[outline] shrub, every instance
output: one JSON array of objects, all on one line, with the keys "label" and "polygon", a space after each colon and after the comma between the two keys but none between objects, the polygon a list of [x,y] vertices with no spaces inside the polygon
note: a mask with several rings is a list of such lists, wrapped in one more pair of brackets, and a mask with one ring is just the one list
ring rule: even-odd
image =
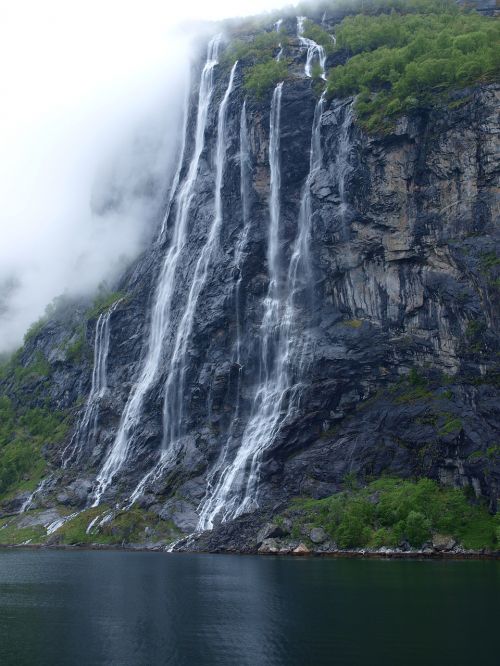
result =
[{"label": "shrub", "polygon": [[67,431],[67,425],[62,414],[38,407],[31,409],[15,409],[11,400],[6,396],[0,396],[0,496],[14,489],[32,488],[43,475],[46,464],[42,454],[42,447],[46,444],[54,444],[62,441]]},{"label": "shrub", "polygon": [[86,313],[86,317],[88,320],[96,318],[119,300],[124,298],[123,292],[115,291],[116,292],[111,292],[99,294],[95,299],[92,305]]},{"label": "shrub", "polygon": [[247,40],[235,40],[231,42],[222,59],[223,64],[231,65],[237,60],[243,61],[244,64],[252,64],[261,63],[273,58],[277,50],[282,46],[286,46],[289,40],[287,36],[280,32],[272,31],[274,32],[262,32]]},{"label": "shrub", "polygon": [[245,75],[245,89],[259,100],[274,86],[279,82],[287,78],[288,64],[285,60],[278,61],[271,59],[268,61],[255,65],[248,70]]},{"label": "shrub", "polygon": [[331,35],[327,31],[317,24],[310,20],[306,20],[304,23],[304,29],[303,36],[312,40],[323,47],[326,53],[333,52],[335,44]]},{"label": "shrub", "polygon": [[424,514],[411,510],[408,514],[404,523],[404,533],[409,542],[412,546],[419,547],[430,538],[430,530],[431,524],[429,520],[425,518]]},{"label": "shrub", "polygon": [[374,16],[360,15],[345,18],[336,31],[337,49],[346,49],[355,55],[344,65],[333,68],[329,75],[328,92],[330,96],[358,95],[356,107],[361,123],[369,130],[386,128],[393,117],[419,106],[432,106],[436,101],[436,94],[451,88],[463,87],[478,81],[494,80],[500,71],[499,48],[500,22],[476,14],[460,11],[446,3],[435,2],[431,12],[411,14],[393,13]]},{"label": "shrub", "polygon": [[498,536],[500,517],[490,515],[486,507],[467,495],[466,490],[440,487],[435,481],[425,478],[415,481],[405,480],[398,478],[381,478],[358,490],[341,492],[321,500],[297,500],[290,509],[290,515],[294,517],[294,528],[296,535],[301,533],[300,525],[309,524],[323,527],[341,548],[351,548],[369,545],[374,547],[398,545],[401,540],[407,540],[413,547],[419,547],[431,538],[433,533],[450,535],[467,548],[475,549],[500,547]]}]

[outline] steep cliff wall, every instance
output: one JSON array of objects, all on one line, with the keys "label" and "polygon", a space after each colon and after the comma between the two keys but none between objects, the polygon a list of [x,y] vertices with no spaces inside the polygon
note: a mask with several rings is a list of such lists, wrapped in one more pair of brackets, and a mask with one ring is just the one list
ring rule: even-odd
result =
[{"label": "steep cliff wall", "polygon": [[[189,533],[248,513],[250,523],[283,507],[296,495],[323,497],[342,489],[346,475],[364,481],[383,475],[433,478],[446,485],[469,488],[495,512],[500,490],[499,412],[498,107],[500,88],[497,84],[480,85],[455,93],[447,106],[402,117],[390,132],[373,136],[360,130],[351,99],[321,100],[303,71],[305,51],[296,40],[290,46],[292,76],[283,84],[278,126],[273,90],[260,101],[246,95],[242,67],[213,66],[201,80],[205,98],[194,85],[186,123],[186,142],[174,198],[158,241],[124,276],[113,295],[92,310],[87,304],[62,304],[49,321],[30,336],[14,363],[29,371],[42,357],[48,366],[20,377],[6,370],[1,389],[16,405],[60,411],[72,425],[63,441],[54,443],[46,436],[44,486],[31,501],[31,508],[83,510],[135,505]],[[280,178],[275,256],[269,251],[273,214],[273,126],[280,134],[275,156]],[[31,494],[26,490],[9,493],[3,504],[4,515],[19,510]],[[213,548],[232,530],[226,522],[210,536]],[[200,107],[210,92],[200,145]],[[170,299],[159,293],[170,269]],[[179,239],[183,200],[187,206],[183,241]],[[194,160],[196,179],[188,183]],[[320,141],[314,148],[315,127]]]}]

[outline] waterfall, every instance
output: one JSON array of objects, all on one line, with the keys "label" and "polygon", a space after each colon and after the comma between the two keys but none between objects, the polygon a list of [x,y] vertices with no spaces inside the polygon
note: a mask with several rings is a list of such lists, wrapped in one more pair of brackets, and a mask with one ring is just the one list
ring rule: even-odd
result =
[{"label": "waterfall", "polygon": [[252,505],[253,500],[248,491],[255,486],[256,462],[260,452],[272,441],[279,425],[282,403],[288,384],[287,373],[279,347],[280,319],[282,311],[282,264],[279,243],[280,199],[280,135],[281,103],[283,82],[275,87],[271,103],[269,152],[270,172],[269,226],[267,259],[269,276],[268,292],[264,304],[264,313],[260,330],[261,348],[259,382],[254,398],[250,417],[234,460],[224,468],[214,489],[201,508],[199,529],[211,529],[215,520],[222,512],[222,520],[237,516]]},{"label": "waterfall", "polygon": [[118,299],[106,312],[100,313],[96,324],[94,342],[94,357],[91,386],[83,414],[79,420],[75,431],[70,442],[62,454],[62,468],[66,468],[72,460],[76,463],[84,450],[88,450],[90,444],[95,444],[97,431],[97,423],[101,401],[107,391],[107,363],[110,340],[110,321],[113,313],[123,299]]},{"label": "waterfall", "polygon": [[282,84],[278,84],[274,92],[271,109],[269,154],[271,178],[271,190],[269,204],[270,221],[268,237],[268,260],[269,282],[261,328],[261,350],[259,383],[255,392],[251,414],[234,460],[223,469],[215,486],[210,488],[200,508],[199,530],[211,529],[218,518],[224,521],[236,517],[258,505],[258,492],[260,477],[260,467],[264,451],[271,446],[283,423],[297,408],[301,390],[300,379],[306,356],[307,342],[297,317],[297,300],[303,289],[311,288],[312,276],[309,246],[312,220],[311,187],[315,177],[322,164],[321,137],[321,121],[326,95],[322,95],[315,108],[311,137],[309,172],[302,191],[296,236],[286,275],[282,276],[282,262],[279,233],[280,211],[280,119]]},{"label": "waterfall", "polygon": [[[352,158],[353,145],[350,134],[353,122],[353,99],[350,102],[341,104],[334,109],[334,113],[337,129],[337,144],[335,153],[335,157],[331,171],[331,179],[337,188],[339,202],[336,216],[340,223],[340,229],[342,240],[348,241],[350,237],[350,226],[348,222],[350,205],[347,200],[346,184],[349,174],[353,171]],[[345,251],[350,252],[350,244]]]},{"label": "waterfall", "polygon": [[233,362],[238,366],[238,375],[234,392],[236,396],[236,405],[227,436],[225,444],[222,448],[219,458],[207,478],[207,491],[198,508],[199,516],[197,531],[208,529],[213,526],[210,517],[214,508],[213,501],[214,482],[221,470],[225,465],[228,453],[235,438],[235,430],[239,424],[240,396],[241,377],[243,368],[241,355],[242,339],[241,310],[240,296],[242,277],[241,264],[250,229],[249,208],[249,182],[251,170],[248,128],[245,99],[240,116],[240,192],[243,226],[236,247],[234,263],[238,273],[235,289],[236,342],[233,354]]},{"label": "waterfall", "polygon": [[241,356],[241,327],[240,296],[242,277],[241,264],[244,250],[247,242],[249,231],[249,208],[250,184],[249,184],[251,169],[247,116],[246,111],[246,99],[242,106],[240,117],[240,192],[242,211],[242,219],[243,223],[242,230],[236,249],[235,256],[235,265],[238,271],[238,277],[235,290],[235,307],[237,332],[236,351],[236,363],[240,366]]},{"label": "waterfall", "polygon": [[41,480],[33,492],[29,496],[22,505],[18,513],[24,513],[30,509],[36,496],[42,493],[43,490],[47,487],[49,483],[52,479],[52,474],[46,478]]},{"label": "waterfall", "polygon": [[[283,56],[283,48],[281,43],[279,43],[279,50],[277,55],[276,58],[277,61],[281,61],[281,60]],[[278,32],[280,31],[282,23],[283,23],[283,19],[279,19],[274,25],[275,31]]]},{"label": "waterfall", "polygon": [[199,297],[207,278],[209,266],[218,243],[220,230],[223,221],[222,200],[222,189],[227,147],[227,108],[234,85],[234,79],[237,65],[235,61],[231,71],[227,88],[219,109],[217,131],[214,218],[204,246],[201,251],[196,265],[184,311],[178,327],[173,348],[168,367],[163,409],[163,435],[162,448],[158,462],[141,480],[132,493],[128,502],[129,507],[142,496],[148,483],[154,482],[176,457],[178,450],[178,440],[181,435],[185,378],[188,360],[187,351]]},{"label": "waterfall", "polygon": [[[133,432],[141,414],[143,401],[153,384],[158,372],[164,345],[164,339],[170,320],[172,302],[175,296],[175,277],[183,248],[186,243],[188,215],[193,196],[200,158],[204,147],[206,126],[209,108],[214,89],[213,72],[217,64],[221,36],[217,35],[209,42],[206,61],[202,71],[199,88],[194,150],[185,179],[176,195],[175,207],[176,211],[171,241],[159,275],[152,313],[146,350],[139,377],[132,388],[123,412],[115,439],[96,480],[97,484],[92,495],[92,506],[97,506],[102,496],[125,461],[129,452]],[[176,176],[180,181],[180,173],[184,156],[181,154]],[[184,117],[188,116],[186,108]]]},{"label": "waterfall", "polygon": [[185,378],[188,364],[187,351],[199,297],[206,283],[209,266],[213,258],[218,242],[223,219],[222,200],[222,189],[227,149],[227,109],[230,97],[233,90],[235,73],[238,62],[232,67],[227,88],[219,108],[217,128],[216,163],[214,219],[211,226],[205,243],[201,251],[196,265],[184,311],[179,324],[172,353],[170,359],[165,387],[164,408],[163,452],[167,452],[173,443],[179,440],[182,433],[182,424],[184,412],[184,398]]},{"label": "waterfall", "polygon": [[304,22],[307,17],[301,16],[297,18],[297,36],[300,42],[301,46],[307,48],[306,62],[305,67],[305,75],[310,78],[312,74],[312,66],[314,59],[317,59],[321,68],[321,78],[326,81],[326,72],[325,68],[326,62],[326,53],[324,47],[320,45],[308,38],[304,37]]}]

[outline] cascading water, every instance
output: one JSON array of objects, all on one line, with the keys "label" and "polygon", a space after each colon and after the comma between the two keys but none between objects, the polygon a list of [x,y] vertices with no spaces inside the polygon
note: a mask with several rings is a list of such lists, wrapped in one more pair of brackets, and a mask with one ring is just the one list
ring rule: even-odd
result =
[{"label": "cascading water", "polygon": [[235,361],[239,366],[241,359],[241,324],[240,297],[242,277],[241,264],[249,233],[249,207],[250,185],[249,185],[251,169],[247,116],[246,111],[246,99],[243,104],[240,119],[240,190],[243,226],[236,249],[235,256],[235,265],[238,272],[238,277],[235,289],[235,304],[237,335]]},{"label": "cascading water", "polygon": [[224,521],[238,516],[257,505],[260,470],[263,453],[273,442],[283,423],[296,409],[300,395],[300,377],[303,369],[307,343],[297,319],[297,297],[306,289],[311,288],[312,276],[309,246],[312,219],[311,188],[314,179],[322,164],[321,137],[321,121],[325,100],[324,94],[316,105],[312,128],[309,172],[302,193],[296,237],[287,272],[283,277],[279,232],[280,208],[280,171],[279,150],[280,116],[282,83],[274,91],[271,111],[269,152],[271,177],[270,218],[268,250],[269,284],[261,330],[260,382],[255,393],[252,411],[238,451],[233,461],[224,468],[217,483],[200,508],[199,530],[211,529],[219,518]]},{"label": "cascading water", "polygon": [[[208,46],[206,62],[202,70],[199,89],[194,150],[186,176],[176,195],[176,211],[171,242],[165,257],[158,280],[145,355],[139,378],[132,389],[124,409],[116,436],[112,446],[96,479],[96,486],[91,498],[92,506],[97,506],[102,496],[127,458],[133,433],[140,416],[144,399],[153,384],[158,372],[163,350],[165,333],[170,320],[172,302],[175,295],[175,278],[182,250],[186,242],[188,215],[193,197],[198,168],[205,141],[205,132],[209,108],[214,89],[213,72],[218,62],[218,55],[221,38],[219,34],[211,40]],[[184,154],[181,155],[175,178],[179,181]],[[172,197],[176,194],[172,189]]]},{"label": "cascading water", "polygon": [[[283,56],[283,48],[281,43],[279,43],[279,51],[276,57],[277,62],[278,61],[282,61],[281,60]],[[275,30],[276,32],[280,32],[281,26],[283,22],[283,19],[279,19],[274,25]]]},{"label": "cascading water", "polygon": [[[350,161],[352,146],[349,133],[352,124],[353,114],[353,107],[352,102],[345,108],[343,120],[341,122],[338,144],[338,148],[335,160],[335,178],[337,182],[340,202],[340,212],[343,219],[348,208],[346,197],[345,185],[347,177],[353,168]],[[343,112],[342,108],[338,111]]]},{"label": "cascading water", "polygon": [[207,478],[207,491],[198,508],[199,514],[198,530],[211,528],[210,517],[213,507],[211,500],[215,485],[215,480],[226,464],[227,456],[235,437],[235,429],[239,426],[240,394],[241,377],[243,368],[241,355],[242,349],[242,334],[240,297],[242,278],[241,264],[250,229],[249,206],[250,175],[251,171],[250,153],[246,107],[246,101],[243,102],[240,118],[240,193],[243,225],[236,248],[234,261],[238,274],[235,289],[236,342],[233,354],[233,361],[238,369],[237,381],[234,390],[236,397],[236,405],[231,422],[225,444],[222,449],[218,460]]},{"label": "cascading water", "polygon": [[175,458],[177,453],[178,440],[181,434],[185,378],[187,362],[187,347],[191,333],[199,297],[207,278],[209,266],[216,248],[223,219],[222,202],[222,186],[226,160],[227,142],[227,108],[234,85],[234,81],[237,65],[237,61],[232,67],[226,92],[219,108],[216,156],[216,165],[214,219],[206,240],[198,258],[184,311],[176,334],[175,341],[168,368],[163,409],[164,421],[163,441],[159,461],[141,480],[132,493],[129,499],[129,506],[135,502],[143,493],[148,483],[155,481]]},{"label": "cascading water", "polygon": [[122,299],[118,299],[106,312],[99,314],[96,325],[94,343],[94,359],[91,388],[83,414],[79,421],[72,439],[62,454],[62,468],[66,468],[72,461],[77,463],[83,451],[89,449],[90,444],[95,443],[98,418],[101,400],[107,394],[107,363],[110,340],[110,319]]},{"label": "cascading water", "polygon": [[245,429],[240,446],[233,461],[224,468],[214,489],[201,508],[199,529],[208,529],[213,527],[215,519],[222,513],[222,520],[237,516],[250,506],[251,500],[245,490],[254,483],[246,474],[251,474],[254,467],[253,462],[261,449],[272,440],[279,422],[282,401],[288,382],[279,351],[279,334],[282,297],[282,264],[279,240],[280,202],[280,131],[281,105],[283,82],[275,87],[271,104],[269,154],[270,170],[270,195],[269,206],[270,218],[267,256],[269,276],[269,283],[260,334],[261,342],[260,376],[249,421]]},{"label": "cascading water", "polygon": [[304,23],[307,17],[301,16],[297,18],[297,36],[300,42],[301,46],[307,48],[306,62],[305,67],[305,74],[308,78],[312,76],[312,68],[314,60],[317,59],[321,68],[321,78],[326,81],[326,72],[325,68],[326,64],[326,53],[324,47],[320,45],[308,38],[304,37]]},{"label": "cascading water", "polygon": [[24,513],[30,509],[37,495],[41,495],[45,489],[49,484],[53,477],[52,475],[40,481],[40,482],[32,493],[28,497],[22,505],[18,513]]},{"label": "cascading water", "polygon": [[211,226],[205,243],[201,251],[196,265],[184,311],[177,332],[168,370],[167,378],[165,386],[163,451],[167,452],[173,443],[177,441],[182,434],[182,425],[184,409],[184,399],[185,377],[187,369],[187,349],[193,326],[198,300],[207,280],[208,270],[218,244],[223,219],[222,200],[222,189],[227,149],[227,108],[234,85],[234,79],[237,66],[237,61],[232,68],[227,88],[219,108],[216,153],[216,163],[214,219]]}]

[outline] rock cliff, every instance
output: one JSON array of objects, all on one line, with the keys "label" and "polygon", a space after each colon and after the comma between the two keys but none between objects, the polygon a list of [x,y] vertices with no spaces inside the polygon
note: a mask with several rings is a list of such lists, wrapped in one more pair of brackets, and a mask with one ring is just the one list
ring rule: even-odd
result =
[{"label": "rock cliff", "polygon": [[[48,366],[47,373],[20,386],[12,374],[2,379],[2,391],[15,402],[65,413],[72,425],[63,441],[54,445],[48,436],[44,450],[47,483],[32,500],[31,508],[71,507],[71,513],[94,507],[136,506],[170,522],[182,533],[214,526],[205,543],[213,549],[258,525],[297,496],[325,497],[342,489],[347,476],[363,482],[384,475],[407,478],[430,477],[445,485],[465,488],[495,511],[500,494],[499,307],[498,111],[500,86],[486,83],[453,93],[449,105],[404,116],[385,134],[368,134],[359,127],[351,98],[324,100],[318,122],[321,162],[311,171],[312,136],[319,97],[303,69],[305,51],[294,41],[291,46],[293,75],[282,86],[278,153],[280,178],[276,302],[283,304],[263,350],[263,324],[272,294],[269,244],[272,155],[272,90],[260,101],[246,96],[241,66],[236,65],[228,95],[229,68],[215,65],[210,73],[212,86],[194,181],[190,190],[184,242],[178,240],[179,197],[198,149],[196,135],[200,120],[199,68],[189,105],[184,152],[172,204],[166,211],[165,229],[151,247],[122,278],[109,302],[91,312],[88,303],[62,303],[47,322],[29,336],[15,363],[29,369],[43,356]],[[240,452],[259,411],[257,393],[270,385],[263,375],[275,361],[265,356],[283,353],[283,317],[291,317],[283,371],[286,375],[273,423],[246,459]],[[307,245],[290,300],[290,267],[298,250],[306,187],[309,193]],[[96,484],[122,428],[128,444],[96,495]],[[174,263],[172,299],[155,313],[166,257]],[[151,329],[164,323],[154,368],[145,380],[152,344]],[[3,501],[4,516],[19,510],[29,494],[20,490]],[[139,404],[124,427],[123,419],[138,381],[144,382]],[[96,375],[97,356],[105,347],[104,385]],[[210,241],[217,205],[220,213],[217,237]],[[222,494],[225,470],[232,465],[234,474]],[[228,505],[214,511],[221,497]]]}]

